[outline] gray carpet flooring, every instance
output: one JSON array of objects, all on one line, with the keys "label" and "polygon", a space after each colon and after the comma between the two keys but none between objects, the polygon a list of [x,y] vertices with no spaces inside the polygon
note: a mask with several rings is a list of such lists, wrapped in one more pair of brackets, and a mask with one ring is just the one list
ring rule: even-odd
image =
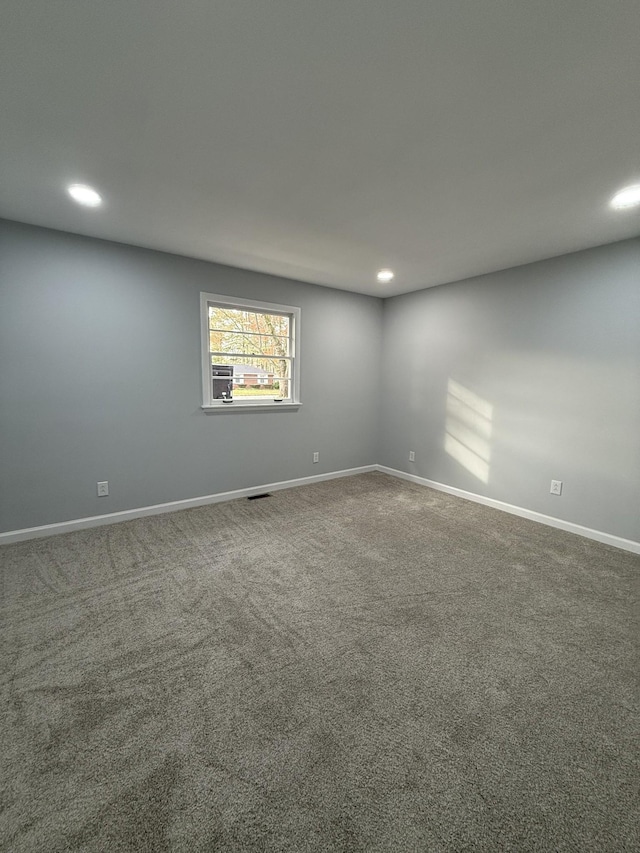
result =
[{"label": "gray carpet flooring", "polygon": [[6,851],[534,851],[638,851],[637,596],[640,566],[637,556],[380,474],[368,474],[275,493],[262,501],[240,500],[1,548],[2,605],[0,850]]}]

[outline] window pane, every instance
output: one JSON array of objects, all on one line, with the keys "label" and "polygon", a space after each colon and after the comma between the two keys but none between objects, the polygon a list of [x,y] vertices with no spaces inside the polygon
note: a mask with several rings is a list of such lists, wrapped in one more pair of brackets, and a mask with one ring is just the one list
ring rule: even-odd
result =
[{"label": "window pane", "polygon": [[212,395],[214,400],[226,397],[279,397],[288,398],[290,394],[291,363],[289,359],[254,358],[248,361],[238,357],[230,357],[217,355],[211,355],[212,363]]},{"label": "window pane", "polygon": [[219,307],[209,304],[209,329],[215,330],[261,334],[273,337],[290,337],[290,319],[289,315],[269,314],[240,309]]},{"label": "window pane", "polygon": [[241,332],[211,330],[209,334],[210,342],[210,351],[219,353],[257,355],[270,355],[287,357],[289,353],[289,339],[270,335],[265,335],[254,333],[249,334]]}]

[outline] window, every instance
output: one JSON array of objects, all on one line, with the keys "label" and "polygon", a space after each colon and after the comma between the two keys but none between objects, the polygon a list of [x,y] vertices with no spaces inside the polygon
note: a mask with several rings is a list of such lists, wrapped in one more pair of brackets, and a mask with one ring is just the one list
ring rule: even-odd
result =
[{"label": "window", "polygon": [[256,408],[281,408],[299,404],[299,348],[300,308],[203,293],[201,299],[203,392],[203,408],[208,411]]}]

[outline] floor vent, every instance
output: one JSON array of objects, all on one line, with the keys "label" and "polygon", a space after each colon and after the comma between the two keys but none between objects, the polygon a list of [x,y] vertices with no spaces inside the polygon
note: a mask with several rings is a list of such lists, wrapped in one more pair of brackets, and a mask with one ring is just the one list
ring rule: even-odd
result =
[{"label": "floor vent", "polygon": [[247,499],[251,501],[254,500],[270,497],[271,495],[268,493],[263,493],[261,494],[253,495],[248,497]]}]

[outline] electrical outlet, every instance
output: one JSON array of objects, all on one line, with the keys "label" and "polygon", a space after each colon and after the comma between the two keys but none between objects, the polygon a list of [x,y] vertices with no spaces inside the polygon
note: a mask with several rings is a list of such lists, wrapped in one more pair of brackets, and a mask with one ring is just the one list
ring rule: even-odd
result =
[{"label": "electrical outlet", "polygon": [[313,463],[318,463],[319,461],[319,453],[320,452],[316,451],[314,452],[313,453]]},{"label": "electrical outlet", "polygon": [[415,460],[415,451],[409,451],[409,460],[410,462],[414,462]]},{"label": "electrical outlet", "polygon": [[562,494],[562,488],[563,484],[562,481],[556,480],[551,481],[550,493],[558,496]]},{"label": "electrical outlet", "polygon": [[109,486],[108,481],[97,482],[97,496],[109,496]]}]

